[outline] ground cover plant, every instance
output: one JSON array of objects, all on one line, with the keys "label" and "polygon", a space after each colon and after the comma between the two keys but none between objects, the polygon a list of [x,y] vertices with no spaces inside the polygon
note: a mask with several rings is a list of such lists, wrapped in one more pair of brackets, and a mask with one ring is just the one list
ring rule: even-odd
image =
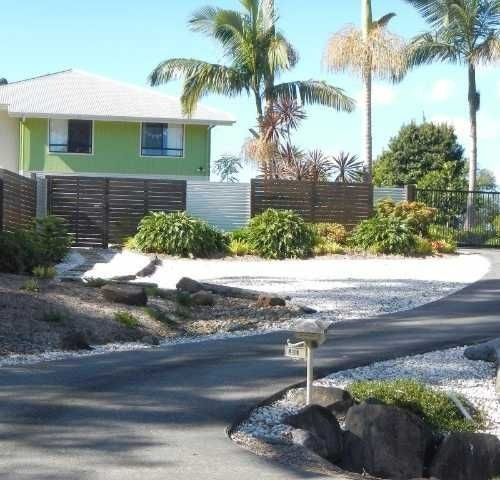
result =
[{"label": "ground cover plant", "polygon": [[431,388],[417,381],[409,379],[400,379],[393,381],[361,381],[353,383],[346,388],[357,402],[361,402],[370,399],[375,399],[385,404],[407,409],[419,416],[432,428],[442,432],[464,431],[469,432],[474,432],[484,427],[484,418],[480,411],[473,415],[474,421],[466,420],[457,407],[450,399],[446,393]]}]

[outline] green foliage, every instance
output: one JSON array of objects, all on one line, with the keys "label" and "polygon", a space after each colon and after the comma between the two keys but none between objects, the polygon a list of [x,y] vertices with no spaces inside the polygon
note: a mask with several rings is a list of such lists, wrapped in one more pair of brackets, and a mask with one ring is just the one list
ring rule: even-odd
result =
[{"label": "green foliage", "polygon": [[37,280],[33,278],[28,278],[24,283],[21,288],[21,290],[27,291],[32,293],[36,293],[40,292],[40,288]]},{"label": "green foliage", "polygon": [[407,223],[408,225],[415,234],[424,236],[427,235],[429,227],[435,219],[437,214],[437,210],[433,208],[427,207],[424,203],[403,201],[396,204],[391,200],[383,200],[377,204],[376,211],[378,216],[385,217],[392,217],[399,218]]},{"label": "green foliage", "polygon": [[33,269],[33,273],[34,277],[41,279],[52,279],[56,277],[57,273],[56,269],[52,266],[38,266]]},{"label": "green foliage", "polygon": [[249,233],[248,228],[243,228],[229,233],[229,240],[231,241],[233,240],[248,241],[248,235]]},{"label": "green foliage", "polygon": [[401,379],[393,381],[363,381],[355,382],[346,388],[357,402],[361,402],[370,399],[377,399],[385,404],[407,409],[422,418],[431,428],[444,432],[464,431],[473,432],[481,428],[484,423],[483,415],[478,414],[472,422],[464,418],[456,406],[445,393],[432,389],[421,383],[410,379]]},{"label": "green foliage", "polygon": [[416,239],[415,249],[414,251],[415,255],[420,256],[428,256],[433,254],[434,252],[433,243],[429,240],[425,238],[417,236]]},{"label": "green foliage", "polygon": [[183,307],[189,307],[192,305],[192,301],[191,296],[188,292],[179,291],[176,296],[176,300],[177,304]]},{"label": "green foliage", "polygon": [[140,251],[148,253],[159,253],[184,256],[207,257],[224,252],[227,247],[227,240],[224,234],[210,225],[183,212],[169,213],[155,212],[147,215],[141,221],[135,239],[137,247]]},{"label": "green foliage", "polygon": [[229,243],[228,249],[229,253],[233,256],[245,256],[249,254],[251,250],[249,245],[247,241],[243,240],[231,240],[230,245]]},{"label": "green foliage", "polygon": [[315,230],[320,239],[327,241],[332,242],[343,245],[346,243],[348,236],[347,230],[343,225],[336,223],[319,223],[314,225]]},{"label": "green foliage", "polygon": [[478,170],[477,174],[476,185],[476,189],[479,191],[489,191],[493,192],[497,190],[497,180],[495,174],[491,170],[483,168]]},{"label": "green foliage", "polygon": [[391,139],[387,150],[382,153],[375,163],[373,177],[375,185],[386,186],[416,184],[421,188],[444,189],[463,189],[466,185],[464,149],[458,142],[453,127],[443,124],[436,124],[425,122],[419,125],[413,122],[403,126],[397,136]]},{"label": "green foliage", "polygon": [[243,167],[241,158],[237,157],[237,156],[225,154],[215,161],[214,167],[213,169],[216,174],[220,176],[222,182],[234,183],[238,182],[238,173]]},{"label": "green foliage", "polygon": [[67,227],[64,221],[54,216],[48,216],[48,217],[36,219],[34,225],[34,229],[35,241],[39,250],[40,260],[40,265],[48,266],[60,263],[68,254],[72,244],[72,240],[68,233]]},{"label": "green foliage", "polygon": [[137,246],[136,237],[134,236],[130,237],[128,237],[124,239],[123,243],[123,247],[128,250],[139,250]]},{"label": "green foliage", "polygon": [[114,320],[124,326],[128,328],[135,328],[139,325],[139,321],[137,319],[134,315],[127,311],[119,311],[121,312],[116,312],[114,315]]},{"label": "green foliage", "polygon": [[164,311],[154,307],[145,307],[144,312],[152,319],[165,324],[169,326],[176,326],[176,322],[170,318],[170,317],[167,312]]},{"label": "green foliage", "polygon": [[49,311],[44,313],[41,318],[42,321],[49,323],[63,323],[66,319],[65,315],[61,312],[53,310],[54,311]]},{"label": "green foliage", "polygon": [[455,241],[450,241],[443,239],[439,240],[435,240],[431,241],[431,244],[433,252],[443,254],[452,254],[456,253],[457,247],[457,245]]},{"label": "green foliage", "polygon": [[315,235],[312,228],[307,225],[298,213],[288,210],[279,210],[269,209],[261,214],[256,216],[251,220],[248,231],[248,239],[251,249],[264,258],[274,259],[295,258],[304,258],[310,256],[312,253],[315,241]]},{"label": "green foliage", "polygon": [[416,245],[416,237],[406,221],[399,217],[391,217],[376,216],[360,223],[353,232],[351,239],[354,246],[375,253],[408,255],[414,253]]},{"label": "green foliage", "polygon": [[314,246],[314,254],[318,256],[327,255],[340,255],[345,254],[346,250],[344,246],[340,244],[333,241],[327,240],[321,240]]}]

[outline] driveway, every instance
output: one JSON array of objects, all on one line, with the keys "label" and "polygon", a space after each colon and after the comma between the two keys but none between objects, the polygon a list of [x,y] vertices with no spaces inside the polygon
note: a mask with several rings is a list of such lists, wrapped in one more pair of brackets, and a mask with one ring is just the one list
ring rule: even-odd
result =
[{"label": "driveway", "polygon": [[[21,367],[0,368],[0,478],[8,480],[73,480],[94,479],[105,480],[235,479],[239,480],[324,478],[319,474],[303,474],[283,465],[267,461],[238,448],[225,435],[225,428],[248,409],[280,389],[304,379],[304,366],[284,359],[281,350],[287,334],[273,333],[267,335],[201,343],[166,346],[155,350],[127,352]],[[491,271],[482,280],[446,298],[408,312],[342,323],[335,327],[328,342],[318,353],[319,375],[384,359],[468,343],[500,335],[500,252],[486,252],[492,263]]]}]

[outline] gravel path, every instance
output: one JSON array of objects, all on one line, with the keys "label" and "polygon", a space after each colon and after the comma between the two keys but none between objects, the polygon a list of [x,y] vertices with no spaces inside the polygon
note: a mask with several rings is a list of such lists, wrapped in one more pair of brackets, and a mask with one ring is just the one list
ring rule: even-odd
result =
[{"label": "gravel path", "polygon": [[[313,307],[330,320],[342,320],[371,317],[386,313],[408,310],[444,297],[483,277],[489,269],[489,261],[480,255],[465,252],[460,255],[428,258],[424,259],[393,257],[367,258],[359,257],[326,257],[304,260],[266,261],[255,259],[196,260],[167,258],[152,276],[144,280],[156,283],[162,288],[173,288],[181,277],[186,276],[198,280],[266,291],[290,296],[295,302]],[[115,256],[109,263],[96,265],[86,276],[105,278],[133,273],[147,262],[148,257],[132,252],[124,252]]]},{"label": "gravel path", "polygon": [[[380,362],[367,366],[338,372],[316,381],[314,385],[333,386],[343,388],[354,381],[363,380],[394,380],[400,378],[409,378],[418,380],[442,391],[453,391],[461,394],[470,401],[472,405],[483,410],[487,417],[487,426],[484,432],[500,436],[500,410],[495,388],[495,369],[492,364],[479,361],[471,361],[465,358],[463,354],[465,347],[461,347],[419,355],[404,357],[389,361]],[[273,443],[289,443],[291,427],[282,424],[283,417],[295,413],[304,406],[292,401],[290,393],[272,405],[256,408],[233,436],[234,440],[243,445],[251,446],[255,438]]]}]

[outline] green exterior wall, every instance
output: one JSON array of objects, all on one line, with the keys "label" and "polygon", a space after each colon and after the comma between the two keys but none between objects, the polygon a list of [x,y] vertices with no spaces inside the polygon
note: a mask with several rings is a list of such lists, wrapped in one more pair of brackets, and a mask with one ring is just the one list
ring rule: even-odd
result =
[{"label": "green exterior wall", "polygon": [[92,155],[48,153],[48,119],[26,119],[22,124],[21,166],[24,172],[31,171],[53,173],[94,173],[140,175],[166,175],[207,177],[210,172],[210,130],[209,126],[185,125],[185,147],[184,158],[158,157],[141,157],[139,153],[140,149],[140,123],[94,121],[94,142]]}]

